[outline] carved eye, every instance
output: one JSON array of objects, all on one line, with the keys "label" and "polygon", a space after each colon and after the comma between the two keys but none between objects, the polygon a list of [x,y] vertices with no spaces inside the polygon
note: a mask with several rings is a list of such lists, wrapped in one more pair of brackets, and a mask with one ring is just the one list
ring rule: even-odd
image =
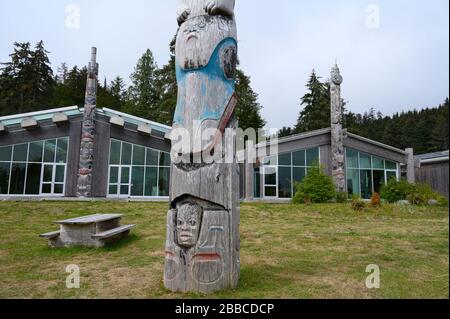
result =
[{"label": "carved eye", "polygon": [[191,226],[196,226],[196,221],[195,220],[191,220],[190,223]]},{"label": "carved eye", "polygon": [[178,220],[177,223],[178,226],[182,226],[183,225],[183,221],[182,220]]}]

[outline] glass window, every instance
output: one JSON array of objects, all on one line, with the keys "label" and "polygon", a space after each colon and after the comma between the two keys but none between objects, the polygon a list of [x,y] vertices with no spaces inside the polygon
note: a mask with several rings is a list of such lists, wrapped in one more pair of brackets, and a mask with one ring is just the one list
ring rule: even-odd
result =
[{"label": "glass window", "polygon": [[0,161],[7,161],[7,162],[11,161],[12,150],[12,146],[7,146],[3,147],[0,147]]},{"label": "glass window", "polygon": [[385,169],[384,164],[384,159],[374,156],[373,155],[372,160],[373,169],[379,169],[383,170]]},{"label": "glass window", "polygon": [[359,168],[359,163],[358,152],[354,150],[350,149],[347,149],[346,155],[346,159],[347,167],[350,168]]},{"label": "glass window", "polygon": [[315,166],[320,164],[319,161],[319,148],[314,148],[312,149],[308,149],[306,152],[306,162],[307,166]]},{"label": "glass window", "polygon": [[13,161],[18,162],[25,162],[27,161],[28,145],[29,144],[23,144],[19,145],[15,145],[14,147],[13,156]]},{"label": "glass window", "polygon": [[386,172],[387,182],[389,182],[392,178],[397,179],[397,172],[386,171],[388,172]]},{"label": "glass window", "polygon": [[306,164],[306,151],[304,150],[300,150],[302,151],[299,151],[292,153],[293,161],[293,165],[296,166],[305,166]]},{"label": "glass window", "polygon": [[42,187],[42,193],[45,194],[51,194],[52,192],[52,184],[43,184]]},{"label": "glass window", "polygon": [[44,165],[43,178],[43,182],[52,182],[53,180],[53,165]]},{"label": "glass window", "polygon": [[140,167],[133,167],[132,170],[132,179],[131,184],[132,182],[131,189],[131,196],[143,196],[144,194],[144,171],[145,171],[144,167],[138,166]]},{"label": "glass window", "polygon": [[360,173],[361,194],[362,199],[370,199],[372,195],[372,171],[370,170],[361,170]]},{"label": "glass window", "polygon": [[135,146],[137,145],[133,146],[133,165],[137,165],[142,166],[145,164],[145,148],[140,146]]},{"label": "glass window", "polygon": [[363,169],[371,169],[372,167],[371,160],[371,156],[367,154],[361,153],[360,154],[360,168]]},{"label": "glass window", "polygon": [[170,168],[160,168],[159,173],[159,196],[163,197],[165,196],[169,196],[169,192],[170,174]]},{"label": "glass window", "polygon": [[171,161],[170,154],[165,152],[160,152],[160,166],[164,166],[169,167],[171,165]]},{"label": "glass window", "polygon": [[360,177],[359,170],[353,169],[349,169],[347,172],[347,180],[348,194],[351,195],[360,195]]},{"label": "glass window", "polygon": [[265,168],[265,172],[264,177],[265,181],[265,185],[277,185],[277,169],[275,168],[271,168]]},{"label": "glass window", "polygon": [[38,164],[36,163],[34,164],[28,164],[27,173],[26,185],[26,189],[25,193],[28,195],[39,195],[40,193],[41,176],[41,172],[42,164]]},{"label": "glass window", "polygon": [[389,161],[386,160],[386,169],[398,170],[397,169],[397,163]]},{"label": "glass window", "polygon": [[384,170],[374,170],[373,173],[373,182],[374,192],[379,193],[380,193],[381,188],[385,183],[385,174]]},{"label": "glass window", "polygon": [[10,171],[11,165],[10,163],[0,162],[0,194],[4,195],[8,194],[8,190]]},{"label": "glass window", "polygon": [[55,182],[58,183],[62,183],[64,182],[65,172],[65,166],[63,165],[57,165],[55,171]]},{"label": "glass window", "polygon": [[111,167],[110,170],[110,178],[109,183],[113,184],[117,184],[118,182],[119,172],[119,168],[117,167]]},{"label": "glass window", "polygon": [[111,140],[110,149],[110,164],[115,165],[119,165],[120,163],[121,144],[121,142],[113,140]]},{"label": "glass window", "polygon": [[291,198],[292,196],[292,174],[291,167],[279,167],[279,197],[282,198]]},{"label": "glass window", "polygon": [[128,196],[129,194],[129,185],[121,185],[120,188],[120,195]]},{"label": "glass window", "polygon": [[47,140],[46,142],[45,140],[44,155],[44,162],[47,163],[54,163],[55,161],[55,156],[56,140]]},{"label": "glass window", "polygon": [[63,184],[55,184],[54,187],[54,194],[63,194],[64,186]]},{"label": "glass window", "polygon": [[289,153],[287,154],[279,155],[278,162],[280,166],[291,166],[292,164],[291,153]]},{"label": "glass window", "polygon": [[111,140],[111,150],[117,153],[121,150],[121,159],[111,153],[110,156],[110,171],[108,187],[110,196],[118,193],[123,196],[144,197],[168,196],[169,192],[170,174],[171,159],[169,153],[151,149],[140,145],[136,145],[115,140]]},{"label": "glass window", "polygon": [[306,168],[294,167],[293,170],[293,180],[296,182],[303,182],[303,181],[306,176]]},{"label": "glass window", "polygon": [[153,197],[158,196],[158,169],[155,167],[146,167],[145,178],[145,196]]},{"label": "glass window", "polygon": [[265,189],[265,197],[277,197],[277,188],[272,186],[266,186]]},{"label": "glass window", "polygon": [[129,184],[130,172],[130,168],[128,167],[122,167],[121,170],[121,184]]},{"label": "glass window", "polygon": [[112,195],[117,195],[118,193],[118,186],[116,185],[110,185],[109,188],[109,194]]},{"label": "glass window", "polygon": [[122,143],[122,153],[121,164],[124,165],[131,165],[132,149],[132,145],[128,143]]},{"label": "glass window", "polygon": [[68,138],[59,138],[57,142],[56,161],[56,163],[66,163],[67,161],[68,142]]},{"label": "glass window", "polygon": [[30,143],[28,158],[28,162],[35,162],[40,163],[42,162],[43,154],[43,141],[38,141],[40,142],[34,142]]},{"label": "glass window", "polygon": [[147,148],[147,154],[146,161],[146,165],[151,166],[158,166],[158,158],[159,154],[158,151],[157,151],[150,149]]},{"label": "glass window", "polygon": [[23,195],[24,193],[25,179],[26,168],[26,164],[24,163],[13,163],[12,166],[11,173],[11,177],[10,188],[9,193],[12,195]]}]

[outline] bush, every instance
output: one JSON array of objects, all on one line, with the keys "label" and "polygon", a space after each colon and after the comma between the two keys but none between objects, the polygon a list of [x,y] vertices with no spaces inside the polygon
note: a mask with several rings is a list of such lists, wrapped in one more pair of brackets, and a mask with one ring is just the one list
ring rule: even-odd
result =
[{"label": "bush", "polygon": [[337,192],[335,197],[336,203],[346,203],[348,200],[348,193],[344,192]]},{"label": "bush", "polygon": [[325,174],[320,166],[315,167],[308,168],[308,173],[306,177],[302,183],[295,183],[296,192],[293,199],[293,203],[297,204],[312,203],[324,203],[329,202],[335,198],[336,193],[333,181],[331,177]]},{"label": "bush", "polygon": [[366,204],[361,198],[357,197],[353,197],[351,205],[352,210],[357,211],[362,211],[366,208]]},{"label": "bush", "polygon": [[390,203],[395,203],[402,200],[406,200],[408,195],[413,192],[414,185],[411,184],[404,180],[398,181],[396,179],[392,179],[385,185],[383,185],[380,192],[381,198],[385,200]]},{"label": "bush", "polygon": [[375,207],[377,207],[381,205],[381,199],[380,194],[379,194],[376,192],[375,191],[372,195],[371,200],[371,205]]},{"label": "bush", "polygon": [[446,206],[448,203],[447,199],[441,195],[433,191],[433,190],[429,185],[425,184],[411,184],[404,180],[398,181],[391,179],[388,184],[383,186],[381,190],[381,198],[391,203],[395,203],[404,200],[408,200],[411,204],[418,205],[426,205],[432,200],[438,201],[440,205]]}]

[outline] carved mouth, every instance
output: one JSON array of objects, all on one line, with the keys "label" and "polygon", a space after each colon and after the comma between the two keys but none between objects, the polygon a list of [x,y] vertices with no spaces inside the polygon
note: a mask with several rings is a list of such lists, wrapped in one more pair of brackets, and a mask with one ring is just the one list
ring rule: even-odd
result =
[{"label": "carved mouth", "polygon": [[193,237],[191,234],[186,233],[182,233],[181,235],[180,233],[180,239],[184,242],[190,241]]}]

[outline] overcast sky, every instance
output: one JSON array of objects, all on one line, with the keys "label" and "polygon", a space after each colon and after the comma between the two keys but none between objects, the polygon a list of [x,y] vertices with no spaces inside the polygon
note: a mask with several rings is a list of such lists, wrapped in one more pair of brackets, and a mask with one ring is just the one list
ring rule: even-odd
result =
[{"label": "overcast sky", "polygon": [[[305,84],[313,67],[325,80],[328,76],[336,58],[344,75],[343,96],[348,102],[347,108],[354,112],[363,112],[372,107],[386,114],[409,109],[438,106],[449,94],[449,0],[443,0],[341,0],[337,1],[327,0],[237,0],[236,14],[239,36],[239,53],[241,66],[251,78],[253,87],[260,97],[260,102],[264,107],[263,114],[270,128],[295,125],[300,108],[300,98],[305,92]],[[15,41],[34,43],[42,39],[49,51],[52,64],[55,70],[60,63],[83,66],[89,61],[90,46],[97,46],[100,66],[100,77],[110,80],[119,75],[128,80],[136,61],[148,47],[152,50],[160,66],[168,61],[168,45],[176,30],[176,0],[0,0],[0,61],[7,61]],[[80,13],[78,26],[76,16],[78,8]]]}]

